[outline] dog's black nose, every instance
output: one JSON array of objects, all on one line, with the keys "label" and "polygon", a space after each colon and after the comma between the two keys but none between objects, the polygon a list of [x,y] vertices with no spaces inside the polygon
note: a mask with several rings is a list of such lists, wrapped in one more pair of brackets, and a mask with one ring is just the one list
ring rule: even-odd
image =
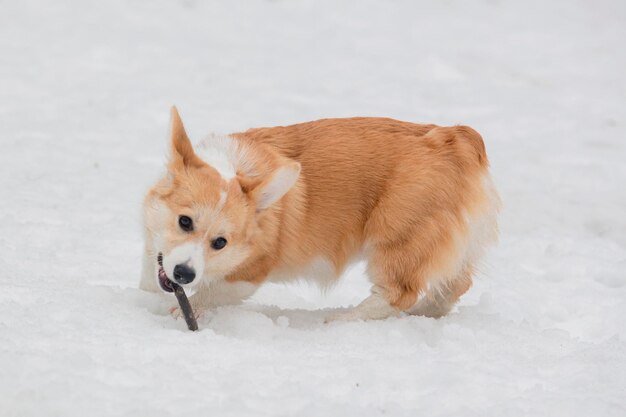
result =
[{"label": "dog's black nose", "polygon": [[175,281],[181,284],[187,284],[191,282],[195,279],[195,273],[194,269],[184,264],[179,264],[175,266],[173,273]]}]

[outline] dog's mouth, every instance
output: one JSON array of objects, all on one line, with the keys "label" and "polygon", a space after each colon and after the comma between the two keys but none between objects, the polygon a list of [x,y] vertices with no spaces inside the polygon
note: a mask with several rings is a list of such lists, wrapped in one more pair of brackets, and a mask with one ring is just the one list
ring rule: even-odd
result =
[{"label": "dog's mouth", "polygon": [[174,292],[173,284],[171,280],[167,276],[164,270],[163,265],[163,258],[162,253],[158,253],[157,260],[159,267],[158,274],[158,278],[160,286],[165,292]]}]

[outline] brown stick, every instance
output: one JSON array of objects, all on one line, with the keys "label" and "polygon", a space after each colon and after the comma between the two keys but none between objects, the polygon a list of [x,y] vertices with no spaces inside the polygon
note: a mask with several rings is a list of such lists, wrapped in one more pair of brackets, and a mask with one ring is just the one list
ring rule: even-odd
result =
[{"label": "brown stick", "polygon": [[171,282],[172,287],[174,288],[174,292],[183,314],[189,330],[193,331],[197,331],[198,327],[196,319],[191,306],[183,288],[179,285],[173,282]]}]

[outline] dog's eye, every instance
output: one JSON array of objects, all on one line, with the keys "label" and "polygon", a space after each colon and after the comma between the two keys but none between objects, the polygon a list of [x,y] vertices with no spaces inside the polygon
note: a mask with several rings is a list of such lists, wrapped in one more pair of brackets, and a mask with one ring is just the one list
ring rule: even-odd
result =
[{"label": "dog's eye", "polygon": [[222,249],[226,246],[227,242],[227,240],[226,239],[222,237],[218,237],[211,242],[211,247],[216,250],[218,250]]},{"label": "dog's eye", "polygon": [[181,217],[180,215],[178,222],[181,229],[188,232],[193,231],[193,222],[191,218],[187,216],[182,215]]}]

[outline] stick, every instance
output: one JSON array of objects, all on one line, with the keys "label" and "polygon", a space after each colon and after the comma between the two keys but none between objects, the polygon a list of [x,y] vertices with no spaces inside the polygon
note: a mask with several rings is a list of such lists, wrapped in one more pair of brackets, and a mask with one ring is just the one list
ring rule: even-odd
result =
[{"label": "stick", "polygon": [[189,330],[194,331],[198,331],[198,325],[191,306],[185,293],[183,288],[177,284],[172,281],[171,284],[174,289],[175,295],[179,304]]}]

